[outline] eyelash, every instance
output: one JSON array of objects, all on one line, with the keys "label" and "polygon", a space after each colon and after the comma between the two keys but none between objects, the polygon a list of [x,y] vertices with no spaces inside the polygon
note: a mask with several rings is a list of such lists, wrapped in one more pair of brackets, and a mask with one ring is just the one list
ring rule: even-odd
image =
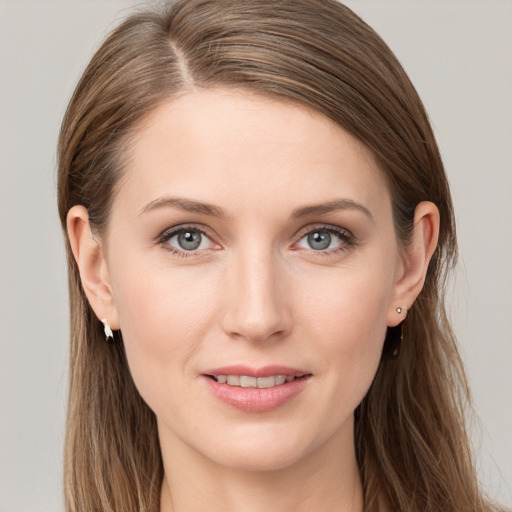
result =
[{"label": "eyelash", "polygon": [[[345,251],[357,245],[357,241],[354,235],[346,229],[335,226],[322,224],[316,225],[309,225],[297,234],[298,239],[294,245],[310,234],[317,232],[325,232],[336,235],[343,243],[338,248],[325,250],[319,250],[309,249],[310,253],[318,257],[335,255]],[[194,225],[184,225],[182,226],[167,229],[158,236],[156,240],[157,244],[161,245],[164,249],[181,258],[196,257],[205,251],[183,250],[181,251],[169,244],[169,240],[180,233],[188,230],[197,232],[213,241],[213,237],[208,231],[201,227]]]},{"label": "eyelash", "polygon": [[331,225],[318,224],[316,225],[309,225],[298,233],[298,241],[294,243],[294,245],[298,243],[310,234],[317,232],[326,232],[330,234],[333,234],[339,238],[343,242],[337,249],[315,250],[311,248],[307,251],[315,257],[325,257],[337,255],[357,245],[357,241],[354,235],[347,229]]},{"label": "eyelash", "polygon": [[214,238],[208,231],[201,227],[194,225],[184,225],[182,226],[166,229],[162,234],[158,236],[156,242],[166,250],[170,252],[174,255],[183,258],[192,257],[196,257],[203,252],[201,251],[185,251],[187,250],[180,251],[168,243],[170,239],[180,233],[188,230],[197,232],[211,240]]}]

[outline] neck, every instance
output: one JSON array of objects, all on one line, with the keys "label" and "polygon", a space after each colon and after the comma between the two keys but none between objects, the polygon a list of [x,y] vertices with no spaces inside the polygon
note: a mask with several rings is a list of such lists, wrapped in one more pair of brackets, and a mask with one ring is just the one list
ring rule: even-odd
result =
[{"label": "neck", "polygon": [[326,512],[361,512],[363,508],[362,485],[356,461],[352,435],[347,439],[346,433],[341,438],[332,440],[299,461],[281,469],[250,471],[219,465],[188,447],[167,439],[161,439],[165,473],[161,496],[161,512],[203,512],[206,507],[209,512],[292,512],[308,512],[315,510]]}]

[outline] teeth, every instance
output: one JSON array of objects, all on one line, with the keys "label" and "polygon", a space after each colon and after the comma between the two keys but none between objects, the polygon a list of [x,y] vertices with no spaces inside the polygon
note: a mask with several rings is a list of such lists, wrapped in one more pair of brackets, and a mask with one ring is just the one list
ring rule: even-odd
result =
[{"label": "teeth", "polygon": [[230,375],[228,376],[227,377],[227,384],[233,386],[240,386],[240,376]]},{"label": "teeth", "polygon": [[275,376],[270,376],[268,377],[259,377],[257,380],[257,387],[260,388],[268,388],[273,387],[277,384]]},{"label": "teeth", "polygon": [[256,377],[242,376],[240,378],[240,386],[245,388],[250,387],[254,388],[257,387],[257,379]]},{"label": "teeth", "polygon": [[288,382],[295,380],[296,376],[290,376],[280,375],[264,377],[241,376],[235,375],[215,375],[214,378],[218,383],[225,384],[232,386],[247,388],[269,388],[281,385]]}]

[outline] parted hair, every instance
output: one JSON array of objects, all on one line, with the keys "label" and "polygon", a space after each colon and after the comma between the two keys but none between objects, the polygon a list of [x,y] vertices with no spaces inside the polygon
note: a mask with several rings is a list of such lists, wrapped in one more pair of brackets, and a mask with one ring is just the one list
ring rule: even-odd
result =
[{"label": "parted hair", "polygon": [[[444,310],[445,277],[455,262],[457,251],[454,219],[450,193],[436,141],[420,98],[394,54],[374,31],[348,8],[333,0],[185,0],[137,11],[122,22],[106,39],[91,60],[77,86],[64,117],[59,140],[58,187],[59,214],[65,232],[67,212],[76,204],[87,207],[91,228],[97,237],[106,236],[112,202],[126,163],[130,139],[145,118],[162,103],[194,89],[220,87],[246,90],[305,106],[330,118],[373,152],[390,189],[397,240],[406,247],[411,235],[415,207],[422,201],[433,201],[441,213],[439,245],[430,263],[424,287],[403,325],[403,342],[397,357],[391,356],[395,335],[390,331],[374,382],[355,412],[355,448],[364,490],[365,512],[377,512],[383,505],[394,512],[479,512],[496,510],[482,497],[475,474],[464,420],[469,394],[456,343]],[[155,416],[137,392],[127,364],[120,332],[113,343],[106,343],[100,323],[86,299],[66,233],[70,296],[71,333],[69,398],[65,452],[65,492],[67,512],[158,512],[163,470]]]}]

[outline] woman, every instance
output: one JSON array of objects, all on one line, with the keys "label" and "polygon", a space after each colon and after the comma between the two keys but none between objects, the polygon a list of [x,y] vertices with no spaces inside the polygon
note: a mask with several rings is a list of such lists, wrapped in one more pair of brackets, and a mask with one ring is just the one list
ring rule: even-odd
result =
[{"label": "woman", "polygon": [[443,281],[457,254],[451,198],[439,153],[421,101],[396,59],[379,37],[345,6],[326,0],[273,1],[187,0],[159,12],[140,13],[127,19],[98,50],[80,81],[63,122],[59,150],[59,210],[68,239],[72,343],[70,396],[66,449],[66,493],[68,510],[178,511],[211,510],[492,511],[478,490],[462,416],[468,389],[443,304]]}]

